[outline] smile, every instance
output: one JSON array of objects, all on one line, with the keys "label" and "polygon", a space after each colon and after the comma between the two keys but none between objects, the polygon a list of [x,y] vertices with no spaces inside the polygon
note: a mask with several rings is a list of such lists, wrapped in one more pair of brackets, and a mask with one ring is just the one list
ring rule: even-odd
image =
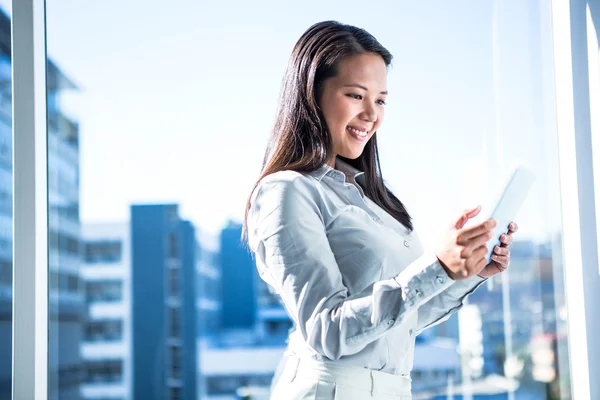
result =
[{"label": "smile", "polygon": [[362,131],[349,126],[347,126],[346,129],[350,132],[354,134],[354,136],[358,136],[358,138],[363,139],[367,137],[368,136],[368,132],[366,131]]}]

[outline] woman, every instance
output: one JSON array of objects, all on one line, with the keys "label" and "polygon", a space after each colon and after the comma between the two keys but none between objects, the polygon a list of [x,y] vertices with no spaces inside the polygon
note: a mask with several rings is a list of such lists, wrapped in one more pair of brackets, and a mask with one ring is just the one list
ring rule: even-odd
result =
[{"label": "woman", "polygon": [[281,375],[273,381],[272,399],[409,399],[415,336],[425,329],[446,319],[461,307],[463,300],[485,280],[508,267],[510,256],[508,249],[517,226],[513,222],[507,235],[501,237],[502,247],[496,246],[492,263],[485,263],[486,244],[496,223],[492,219],[463,230],[465,223],[479,213],[480,207],[467,211],[457,219],[434,254],[425,254],[405,207],[384,184],[379,164],[376,132],[383,122],[387,83],[387,70],[393,57],[373,36],[361,29],[331,21],[314,24],[305,32],[294,47],[283,83],[277,120],[265,158],[262,173],[248,201],[244,229],[261,277],[279,294],[296,327],[290,336]]}]

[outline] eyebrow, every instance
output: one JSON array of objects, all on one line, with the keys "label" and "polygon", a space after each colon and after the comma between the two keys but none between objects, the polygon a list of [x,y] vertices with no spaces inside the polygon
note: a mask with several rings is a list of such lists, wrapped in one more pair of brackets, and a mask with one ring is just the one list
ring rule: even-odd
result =
[{"label": "eyebrow", "polygon": [[[362,89],[366,91],[368,91],[369,90],[365,87],[359,84],[347,84],[349,85],[344,85],[344,87],[356,87]],[[389,93],[387,91],[383,91],[379,93],[381,94],[386,95]]]}]

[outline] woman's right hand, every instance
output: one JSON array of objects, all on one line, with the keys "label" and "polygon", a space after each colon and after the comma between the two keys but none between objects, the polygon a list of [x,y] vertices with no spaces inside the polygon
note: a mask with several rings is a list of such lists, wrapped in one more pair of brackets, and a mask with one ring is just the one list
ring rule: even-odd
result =
[{"label": "woman's right hand", "polygon": [[496,225],[496,220],[490,219],[468,228],[462,229],[468,220],[478,215],[481,210],[481,205],[471,210],[466,210],[454,224],[445,236],[443,242],[438,248],[436,255],[441,264],[451,279],[458,280],[465,279],[477,274],[486,266],[487,262],[485,256],[488,251],[486,244],[489,239],[493,237],[493,230]]}]

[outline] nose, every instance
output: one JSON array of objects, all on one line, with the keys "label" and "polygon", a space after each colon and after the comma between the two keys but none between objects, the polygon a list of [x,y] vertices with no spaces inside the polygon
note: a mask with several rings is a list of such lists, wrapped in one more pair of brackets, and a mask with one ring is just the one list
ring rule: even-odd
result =
[{"label": "nose", "polygon": [[367,122],[375,122],[377,119],[377,112],[375,106],[372,104],[365,104],[365,107],[363,111],[360,116],[361,119]]}]

